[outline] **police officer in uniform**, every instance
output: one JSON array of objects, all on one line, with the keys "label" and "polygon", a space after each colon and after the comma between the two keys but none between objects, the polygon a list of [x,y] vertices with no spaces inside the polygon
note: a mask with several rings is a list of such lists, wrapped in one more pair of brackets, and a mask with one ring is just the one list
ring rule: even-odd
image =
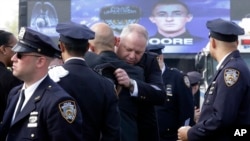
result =
[{"label": "police officer in uniform", "polygon": [[12,89],[8,98],[8,104],[3,119],[3,124],[0,128],[0,133],[1,141],[21,141],[25,140],[48,141],[83,141],[82,128],[83,121],[81,116],[81,112],[75,100],[57,84],[51,80],[47,73],[48,73],[48,67],[57,50],[57,47],[49,37],[31,29],[22,27],[20,31],[18,43],[12,49],[16,54],[11,59],[13,62],[13,75],[23,81],[24,83]]},{"label": "police officer in uniform", "polygon": [[195,111],[194,112],[194,121],[197,122],[199,118],[200,114],[200,111],[201,107],[200,107],[204,100],[204,93],[200,91],[200,81],[202,80],[202,76],[199,72],[195,71],[191,71],[187,73],[188,78],[189,78],[192,91],[194,104]]},{"label": "police officer in uniform", "polygon": [[11,33],[3,30],[0,30],[0,104],[1,102],[0,111],[0,121],[2,121],[3,114],[6,107],[7,99],[9,93],[12,88],[17,85],[23,83],[18,79],[17,79],[7,67],[11,67],[12,65],[11,58],[14,54],[14,53],[11,49],[17,42],[17,40],[15,36]]},{"label": "police officer in uniform", "polygon": [[163,45],[151,45],[147,46],[147,51],[152,52],[157,56],[157,59],[160,67],[162,71],[162,76],[165,87],[166,96],[165,103],[162,105],[156,106],[159,130],[160,137],[160,141],[176,141],[177,139],[177,132],[178,128],[184,125],[191,125],[194,123],[193,120],[194,110],[192,92],[191,94],[190,83],[188,77],[183,73],[177,69],[175,68],[169,68],[164,62],[164,58],[162,53]]},{"label": "police officer in uniform", "polygon": [[244,30],[235,23],[221,19],[215,19],[207,22],[207,27],[210,31],[210,45],[209,47],[211,56],[218,62],[217,71],[214,76],[211,83],[208,88],[205,94],[205,97],[200,116],[198,123],[192,127],[187,126],[181,127],[178,131],[178,136],[179,140],[188,140],[192,141],[196,140],[209,141],[227,141],[232,140],[234,135],[235,129],[245,127],[246,125],[250,126],[250,88],[249,90],[250,82],[250,73],[248,68],[246,64],[240,55],[239,50],[237,50],[238,40],[238,35],[244,35]]},{"label": "police officer in uniform", "polygon": [[83,135],[84,135],[86,141],[120,141],[120,120],[118,106],[118,100],[113,82],[95,72],[87,65],[83,56],[88,50],[89,45],[88,40],[95,38],[95,33],[87,27],[87,26],[71,22],[66,23],[61,23],[56,26],[56,30],[60,35],[59,44],[61,51],[62,58],[64,62],[61,69],[67,72],[62,76],[58,79],[58,84],[61,86],[75,98],[79,104],[81,110],[84,117]]}]

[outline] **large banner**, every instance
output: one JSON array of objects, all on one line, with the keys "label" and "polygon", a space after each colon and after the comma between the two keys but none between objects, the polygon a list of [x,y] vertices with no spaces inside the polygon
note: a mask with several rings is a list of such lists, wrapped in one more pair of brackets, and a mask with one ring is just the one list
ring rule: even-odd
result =
[{"label": "large banner", "polygon": [[197,53],[204,47],[205,47],[208,41],[208,36],[209,32],[206,27],[206,21],[216,18],[230,19],[230,0],[180,0],[179,3],[173,3],[172,0],[70,0],[50,0],[38,1],[30,0],[29,6],[30,18],[29,20],[30,26],[53,36],[57,36],[54,27],[58,22],[71,21],[84,24],[90,26],[95,23],[100,22],[104,22],[110,25],[118,37],[124,26],[133,23],[139,23],[147,28],[149,35],[148,43],[155,45],[161,44],[165,46],[163,53]]}]

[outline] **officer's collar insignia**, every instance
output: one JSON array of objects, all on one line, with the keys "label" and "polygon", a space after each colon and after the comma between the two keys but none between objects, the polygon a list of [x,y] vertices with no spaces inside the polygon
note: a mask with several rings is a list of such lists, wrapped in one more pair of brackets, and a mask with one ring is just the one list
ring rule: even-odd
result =
[{"label": "officer's collar insignia", "polygon": [[184,82],[187,87],[190,88],[190,84],[191,85],[188,77],[186,76],[184,76]]},{"label": "officer's collar insignia", "polygon": [[38,96],[34,98],[35,101],[40,100],[40,98],[42,97]]},{"label": "officer's collar insignia", "polygon": [[24,36],[26,31],[24,27],[23,26],[20,30],[19,35],[18,33],[18,37],[19,39],[23,39]]},{"label": "officer's collar insignia", "polygon": [[76,117],[77,112],[76,107],[76,105],[74,101],[69,100],[67,101],[61,102],[59,105],[59,107],[61,114],[66,121],[70,123],[73,123]]},{"label": "officer's collar insignia", "polygon": [[238,70],[232,69],[225,69],[224,74],[224,80],[227,86],[229,87],[235,84],[237,81],[239,77],[240,73]]}]

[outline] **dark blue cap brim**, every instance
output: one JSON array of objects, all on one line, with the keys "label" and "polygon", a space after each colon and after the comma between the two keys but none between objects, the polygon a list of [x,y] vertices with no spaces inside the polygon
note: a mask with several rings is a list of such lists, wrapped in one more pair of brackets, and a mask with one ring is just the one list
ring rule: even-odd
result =
[{"label": "dark blue cap brim", "polygon": [[12,49],[12,51],[17,52],[26,53],[31,52],[35,52],[35,49],[29,47],[25,45],[18,42]]},{"label": "dark blue cap brim", "polygon": [[211,31],[210,32],[210,36],[221,41],[230,42],[234,42],[238,40],[238,35],[227,35],[218,33]]}]

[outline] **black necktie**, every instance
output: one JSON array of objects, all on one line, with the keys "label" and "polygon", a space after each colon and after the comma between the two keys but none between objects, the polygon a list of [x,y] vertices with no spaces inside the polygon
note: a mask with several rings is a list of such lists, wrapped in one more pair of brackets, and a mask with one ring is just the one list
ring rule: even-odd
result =
[{"label": "black necktie", "polygon": [[21,94],[20,92],[21,96],[21,98],[19,99],[21,99],[19,103],[18,108],[16,112],[15,117],[15,119],[20,112],[21,112],[21,109],[23,105],[23,103],[25,99],[24,90],[21,90]]}]

